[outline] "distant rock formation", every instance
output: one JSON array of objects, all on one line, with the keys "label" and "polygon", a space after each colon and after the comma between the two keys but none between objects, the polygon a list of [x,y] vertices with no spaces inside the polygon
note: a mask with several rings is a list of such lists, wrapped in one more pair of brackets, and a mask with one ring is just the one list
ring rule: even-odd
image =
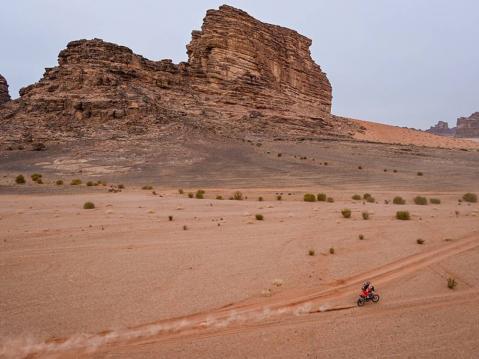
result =
[{"label": "distant rock formation", "polygon": [[445,136],[454,136],[455,134],[455,128],[449,128],[448,123],[444,121],[437,121],[439,122],[435,125],[430,127],[431,128],[425,131],[427,132],[438,135]]},{"label": "distant rock formation", "polygon": [[474,112],[471,116],[467,117],[461,117],[457,119],[456,137],[467,138],[474,138],[479,137],[479,112]]},{"label": "distant rock formation", "polygon": [[216,10],[207,11],[201,31],[192,31],[192,41],[187,46],[188,61],[176,65],[170,60],[152,61],[134,53],[128,48],[97,39],[73,41],[59,55],[59,66],[45,69],[44,77],[37,83],[20,90],[20,98],[11,102],[0,111],[0,138],[4,134],[12,140],[27,136],[46,140],[84,137],[91,138],[119,137],[133,134],[156,137],[165,131],[174,131],[171,127],[195,128],[230,137],[243,137],[247,134],[292,138],[330,134],[337,136],[348,136],[354,131],[352,123],[331,116],[332,89],[326,75],[310,56],[311,40],[289,29],[260,22],[242,11],[225,5]]},{"label": "distant rock formation", "polygon": [[8,84],[5,78],[0,74],[0,105],[1,105],[11,100],[8,89]]}]

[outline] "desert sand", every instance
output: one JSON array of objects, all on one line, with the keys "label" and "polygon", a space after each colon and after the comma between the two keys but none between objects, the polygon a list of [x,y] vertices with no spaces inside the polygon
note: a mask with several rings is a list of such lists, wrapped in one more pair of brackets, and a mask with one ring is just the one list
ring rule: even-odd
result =
[{"label": "desert sand", "polygon": [[[205,199],[188,198],[187,193],[196,191],[198,187],[184,188],[184,195],[170,186],[155,185],[153,190],[143,190],[132,180],[121,193],[107,193],[107,187],[56,186],[45,179],[45,185],[11,186],[11,176],[4,174],[0,213],[1,355],[5,357],[188,358],[268,357],[273,358],[401,357],[472,358],[479,349],[478,257],[479,253],[479,206],[458,201],[468,187],[473,189],[472,172],[463,176],[465,184],[454,191],[442,191],[431,185],[425,190],[418,175],[411,176],[406,190],[394,189],[394,180],[389,179],[378,189],[367,181],[345,184],[338,176],[338,185],[257,186],[239,187],[204,187]],[[359,309],[356,305],[360,284],[371,279],[382,299],[377,304],[369,303]],[[303,194],[325,192],[334,202],[303,202]],[[441,204],[415,205],[412,199],[417,195],[441,199]],[[398,209],[411,212],[411,221],[402,221],[394,218]],[[376,201],[353,200],[352,195],[370,192]],[[240,201],[228,199],[238,189],[246,198]],[[406,205],[391,204],[394,196],[403,196]],[[446,282],[450,276],[457,281],[457,288],[449,289]],[[342,208],[352,209],[352,218],[342,218]],[[88,201],[94,202],[96,209],[86,210],[81,207]],[[371,214],[368,220],[362,219],[362,211]],[[265,220],[256,220],[255,214],[262,214]]]}]

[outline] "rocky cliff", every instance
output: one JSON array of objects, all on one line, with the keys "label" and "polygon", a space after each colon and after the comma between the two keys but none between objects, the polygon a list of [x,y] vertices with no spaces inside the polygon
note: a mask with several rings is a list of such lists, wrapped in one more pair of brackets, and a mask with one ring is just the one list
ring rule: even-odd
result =
[{"label": "rocky cliff", "polygon": [[326,75],[310,56],[311,40],[292,30],[260,22],[242,11],[228,6],[222,6],[217,10],[208,10],[201,31],[193,31],[191,43],[187,45],[188,62],[175,64],[170,60],[152,61],[134,53],[128,48],[97,39],[73,41],[60,53],[57,67],[45,69],[44,77],[37,83],[21,89],[19,99],[10,102],[0,110],[0,131],[5,141],[20,141],[24,138],[42,140],[66,140],[80,137],[95,138],[121,137],[135,135],[155,138],[159,133],[186,128],[194,128],[230,137],[243,137],[247,135],[291,138],[325,135],[350,136],[353,125],[330,116],[332,95],[332,89]]},{"label": "rocky cliff", "polygon": [[9,101],[10,101],[10,96],[8,90],[8,84],[5,78],[0,74],[0,105],[1,105]]},{"label": "rocky cliff", "polygon": [[479,112],[474,112],[471,116],[467,117],[461,117],[457,119],[456,137],[469,138],[474,138],[479,137]]},{"label": "rocky cliff", "polygon": [[427,132],[438,135],[445,136],[454,136],[455,134],[456,129],[454,128],[449,128],[449,126],[447,122],[443,121],[438,121],[437,125],[432,126],[427,130],[425,131]]}]

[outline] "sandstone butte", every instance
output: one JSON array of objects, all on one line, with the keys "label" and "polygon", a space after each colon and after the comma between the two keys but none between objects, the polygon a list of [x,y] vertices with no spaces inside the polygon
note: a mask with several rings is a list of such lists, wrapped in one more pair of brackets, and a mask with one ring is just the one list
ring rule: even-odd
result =
[{"label": "sandstone butte", "polygon": [[[331,115],[332,88],[327,76],[312,59],[310,53],[311,40],[290,29],[260,22],[239,9],[224,5],[217,10],[208,10],[200,31],[192,31],[192,40],[187,46],[188,61],[176,64],[169,60],[152,61],[134,53],[128,48],[98,39],[72,41],[59,53],[58,67],[46,68],[42,80],[20,90],[20,98],[10,101],[5,80],[0,77],[0,123],[0,142],[6,146],[23,142],[63,142],[79,139],[130,138],[134,136],[154,139],[165,132],[192,129],[230,138],[242,139],[248,136],[275,139],[321,138],[325,136],[382,142],[401,142],[410,131],[389,126],[379,127],[366,122]],[[411,144],[428,145],[436,136],[423,133],[412,136]],[[456,147],[465,145],[452,139],[443,139],[445,147]],[[385,128],[403,130],[384,137]]]}]

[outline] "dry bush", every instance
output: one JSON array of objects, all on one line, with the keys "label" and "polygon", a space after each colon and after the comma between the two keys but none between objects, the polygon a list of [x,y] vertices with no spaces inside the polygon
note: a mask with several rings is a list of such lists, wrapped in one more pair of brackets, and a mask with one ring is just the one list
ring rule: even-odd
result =
[{"label": "dry bush", "polygon": [[152,190],[153,188],[153,187],[149,185],[146,185],[142,187],[142,190]]},{"label": "dry bush", "polygon": [[420,245],[424,244],[425,241],[424,240],[419,238],[419,239],[416,240],[417,244],[421,244]]},{"label": "dry bush", "polygon": [[396,214],[396,219],[401,220],[410,220],[410,213],[407,211],[397,211]]},{"label": "dry bush", "polygon": [[441,204],[441,200],[438,198],[430,198],[429,201],[432,204]]},{"label": "dry bush", "polygon": [[416,196],[414,199],[414,203],[417,205],[427,205],[428,203],[427,198],[422,196]]},{"label": "dry bush", "polygon": [[317,200],[320,201],[326,201],[327,199],[327,195],[324,193],[319,193],[317,196]]},{"label": "dry bush", "polygon": [[329,253],[331,254],[335,254],[335,250],[334,247],[332,247],[329,249]]},{"label": "dry bush", "polygon": [[465,202],[474,203],[478,202],[477,201],[477,195],[474,193],[465,193],[462,198]]},{"label": "dry bush", "polygon": [[36,182],[40,179],[42,178],[42,174],[37,173],[33,173],[31,176],[32,181]]},{"label": "dry bush", "polygon": [[314,249],[310,249],[308,252],[308,255],[311,256],[315,256],[315,250]]},{"label": "dry bush", "polygon": [[58,180],[55,182],[57,186],[63,185],[64,183],[64,181],[62,180]]},{"label": "dry bush", "polygon": [[223,200],[223,196],[219,195],[217,195],[216,198],[218,200]]},{"label": "dry bush", "polygon": [[306,193],[305,195],[304,193],[304,201],[307,202],[314,202],[316,201],[316,197],[315,195],[310,193]]},{"label": "dry bush", "polygon": [[173,216],[171,215],[169,215],[168,218],[169,221],[173,221]]},{"label": "dry bush", "polygon": [[352,197],[353,200],[361,200],[361,196],[358,194],[354,194]]},{"label": "dry bush", "polygon": [[334,198],[330,197],[327,197],[327,202],[329,203],[333,203],[334,202]]},{"label": "dry bush", "polygon": [[370,215],[369,214],[369,213],[365,211],[366,212],[362,212],[362,217],[364,220],[368,220]]},{"label": "dry bush", "polygon": [[194,194],[190,192],[189,194],[188,192],[188,196],[189,198],[193,198],[194,196]]},{"label": "dry bush", "polygon": [[359,234],[358,238],[360,239],[358,240],[364,240],[364,235],[363,234]]},{"label": "dry bush", "polygon": [[256,214],[255,216],[256,220],[259,220],[260,221],[264,220],[264,216],[261,214]]},{"label": "dry bush", "polygon": [[235,200],[242,200],[244,199],[243,196],[242,192],[238,191],[236,191],[235,193],[234,191],[233,198]]},{"label": "dry bush", "polygon": [[404,205],[406,202],[402,197],[398,196],[396,196],[395,198],[394,196],[393,203],[399,205]]},{"label": "dry bush", "polygon": [[95,207],[94,203],[92,202],[85,202],[83,206],[83,209],[94,209]]},{"label": "dry bush", "polygon": [[258,201],[263,201],[264,200],[262,196],[259,196],[258,199]]},{"label": "dry bush", "polygon": [[457,282],[454,278],[450,277],[447,280],[447,285],[449,289],[453,289],[457,286]]},{"label": "dry bush", "polygon": [[73,179],[70,183],[70,185],[81,185],[82,181],[79,179]]},{"label": "dry bush", "polygon": [[182,189],[178,189],[178,193],[180,194],[184,194],[184,190]]},{"label": "dry bush", "polygon": [[341,213],[344,218],[350,218],[351,216],[351,210],[347,208],[343,209],[342,208]]}]

